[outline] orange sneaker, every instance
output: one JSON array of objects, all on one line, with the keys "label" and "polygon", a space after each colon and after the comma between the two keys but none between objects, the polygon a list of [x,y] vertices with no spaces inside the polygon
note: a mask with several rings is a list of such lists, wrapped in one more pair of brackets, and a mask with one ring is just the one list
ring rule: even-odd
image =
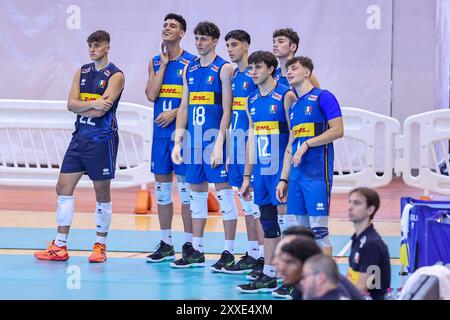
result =
[{"label": "orange sneaker", "polygon": [[40,259],[38,260],[57,261],[65,261],[69,259],[68,251],[66,246],[62,247],[59,247],[55,245],[54,241],[53,240],[49,247],[45,250],[40,251],[36,251],[34,254],[35,258]]},{"label": "orange sneaker", "polygon": [[106,245],[104,244],[99,243],[95,243],[93,247],[93,251],[91,255],[89,257],[89,262],[94,263],[101,263],[106,261],[107,260],[106,251]]}]

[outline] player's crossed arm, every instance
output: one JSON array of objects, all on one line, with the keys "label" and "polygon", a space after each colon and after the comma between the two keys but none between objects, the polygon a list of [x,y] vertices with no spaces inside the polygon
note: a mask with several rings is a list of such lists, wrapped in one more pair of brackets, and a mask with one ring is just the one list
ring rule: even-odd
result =
[{"label": "player's crossed arm", "polygon": [[109,110],[124,88],[124,77],[123,73],[119,72],[113,75],[108,82],[108,86],[101,98],[94,101],[80,101],[80,70],[77,70],[74,76],[68,99],[68,110],[80,115],[93,118],[94,117],[101,117]]},{"label": "player's crossed arm", "polygon": [[174,147],[172,151],[172,161],[176,164],[181,164],[183,161],[181,153],[181,146],[187,125],[188,117],[188,108],[189,94],[189,90],[186,77],[187,70],[187,66],[185,66],[183,74],[183,86],[182,97],[180,105],[177,112],[176,121],[176,125],[174,143]]}]

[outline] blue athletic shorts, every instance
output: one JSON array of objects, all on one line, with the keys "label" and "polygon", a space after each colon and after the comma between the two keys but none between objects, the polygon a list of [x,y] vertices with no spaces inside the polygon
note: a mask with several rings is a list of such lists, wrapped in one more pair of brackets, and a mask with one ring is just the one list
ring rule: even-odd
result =
[{"label": "blue athletic shorts", "polygon": [[[213,183],[221,183],[228,182],[228,174],[226,171],[225,163],[222,164],[217,167],[213,168],[211,166],[211,162],[210,157],[212,148],[196,149],[190,149],[186,151],[189,151],[184,153],[182,158],[188,161],[185,161],[186,178],[186,182],[192,184],[199,184],[204,182]],[[224,144],[223,155],[223,161],[225,162],[226,158],[226,150]]]},{"label": "blue athletic shorts", "polygon": [[105,141],[83,141],[73,136],[65,155],[61,167],[61,173],[72,173],[83,172],[88,175],[90,179],[94,181],[101,180],[109,180],[115,177],[116,158],[119,139],[116,134],[111,140]]},{"label": "blue athletic shorts", "polygon": [[152,147],[151,162],[151,172],[155,174],[159,174],[164,175],[172,173],[174,171],[176,175],[185,175],[185,164],[178,165],[172,162],[171,155],[174,146],[174,142],[169,138],[165,138],[153,137]]},{"label": "blue athletic shorts", "polygon": [[254,198],[254,203],[258,205],[269,205],[267,204],[279,205],[284,204],[277,200],[276,195],[276,188],[279,182],[281,176],[282,166],[283,159],[275,159],[271,161],[271,169],[267,168],[267,166],[254,165],[253,174],[254,178],[253,182]]},{"label": "blue athletic shorts", "polygon": [[332,182],[328,182],[321,180],[289,180],[288,190],[287,213],[297,215],[324,216],[329,216],[329,211]]}]

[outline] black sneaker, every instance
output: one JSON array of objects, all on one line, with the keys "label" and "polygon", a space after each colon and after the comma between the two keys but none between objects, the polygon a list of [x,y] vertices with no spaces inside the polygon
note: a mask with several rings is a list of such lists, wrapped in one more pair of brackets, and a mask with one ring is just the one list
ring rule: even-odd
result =
[{"label": "black sneaker", "polygon": [[250,273],[246,275],[246,279],[249,280],[253,281],[255,280],[263,274],[262,270],[254,269],[250,272]]},{"label": "black sneaker", "polygon": [[287,299],[292,300],[293,298],[292,296],[294,292],[294,286],[282,284],[279,288],[272,292],[272,296],[279,298]]},{"label": "black sneaker", "polygon": [[237,286],[237,290],[243,293],[260,293],[271,292],[277,289],[277,282],[275,277],[271,277],[265,274],[261,274],[257,279],[253,281],[248,284],[239,285]]},{"label": "black sneaker", "polygon": [[211,271],[216,272],[222,272],[222,268],[226,266],[226,267],[230,267],[234,265],[234,255],[229,252],[230,251],[224,250],[226,251],[223,251],[219,260],[210,267]]},{"label": "black sneaker", "polygon": [[[247,270],[243,273],[245,274],[249,274],[254,270],[258,270],[262,271],[264,266],[264,257],[259,257],[261,258],[258,258],[256,263],[252,270]],[[250,279],[253,280],[255,279]]]},{"label": "black sneaker", "polygon": [[153,253],[147,256],[147,262],[151,262],[151,263],[167,261],[175,260],[175,253],[173,245],[170,245],[161,240],[157,247],[157,250]]},{"label": "black sneaker", "polygon": [[225,273],[236,274],[242,274],[246,272],[244,271],[248,271],[251,272],[257,264],[257,260],[246,253],[244,257],[243,255],[237,263],[230,266],[226,266],[222,267],[222,271]]},{"label": "black sneaker", "polygon": [[195,250],[192,254],[186,257],[183,257],[175,261],[170,263],[170,266],[174,268],[185,268],[204,267],[205,265],[205,254],[197,250]]},{"label": "black sneaker", "polygon": [[191,255],[193,254],[195,250],[191,242],[186,242],[182,247],[182,257],[186,257]]}]

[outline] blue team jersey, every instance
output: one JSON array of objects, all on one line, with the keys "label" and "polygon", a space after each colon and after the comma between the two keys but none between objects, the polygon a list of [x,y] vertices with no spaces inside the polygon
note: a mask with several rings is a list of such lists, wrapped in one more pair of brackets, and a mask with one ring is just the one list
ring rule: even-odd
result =
[{"label": "blue team jersey", "polygon": [[288,87],[290,87],[290,85],[287,79],[287,77],[283,76],[282,73],[281,67],[278,67],[276,71],[274,76],[274,80],[275,80],[280,83]]},{"label": "blue team jersey", "polygon": [[230,136],[232,143],[231,153],[230,157],[231,163],[245,163],[245,150],[246,138],[248,137],[247,133],[249,126],[249,122],[247,114],[247,99],[250,94],[257,89],[257,88],[248,72],[248,66],[244,71],[240,72],[238,67],[234,71],[232,81],[233,103]]},{"label": "blue team jersey", "polygon": [[265,96],[261,95],[258,88],[248,97],[248,106],[252,119],[255,138],[255,154],[256,164],[261,165],[270,165],[271,160],[283,159],[285,150],[289,139],[289,128],[284,107],[285,94],[291,90],[278,82],[275,87],[270,93]]},{"label": "blue team jersey", "polygon": [[229,63],[217,55],[210,65],[203,67],[200,64],[200,58],[196,59],[189,64],[187,69],[186,76],[188,83],[189,92],[188,115],[188,129],[190,136],[190,148],[204,148],[213,142],[217,136],[223,114],[222,101],[222,84],[220,78],[220,72],[224,64]]},{"label": "blue team jersey", "polygon": [[[339,104],[333,94],[328,91],[317,88],[313,88],[310,92],[298,98],[296,102],[292,104],[289,111],[290,117],[290,129],[293,131],[294,137],[292,148],[293,155],[305,140],[318,136],[328,129],[328,121],[342,116]],[[309,148],[302,158],[299,166],[291,168],[290,179],[297,180],[307,179],[308,180],[319,180],[332,181],[333,177],[333,166],[334,156],[333,143]]]},{"label": "blue team jersey", "polygon": [[[80,140],[91,141],[106,141],[111,139],[117,133],[118,127],[116,117],[116,111],[121,97],[121,93],[114,102],[112,108],[101,117],[94,118],[90,118],[78,115],[75,124],[75,129],[73,136]],[[109,63],[106,67],[100,70],[95,70],[95,63],[91,63],[82,66],[80,76],[80,101],[93,101],[101,98],[108,86],[109,79],[117,72],[122,72],[113,63]]]},{"label": "blue team jersey", "polygon": [[[183,50],[183,52],[177,59],[168,62],[164,75],[162,85],[158,97],[154,103],[154,119],[156,119],[161,112],[176,109],[180,106],[182,96],[183,84],[183,76],[184,68],[192,61],[196,58],[196,57],[188,52]],[[166,127],[162,127],[154,123],[153,136],[163,138],[171,138],[176,126],[176,121],[174,121]],[[152,60],[152,63],[155,74],[160,70],[161,62],[160,55],[156,55]]]}]

